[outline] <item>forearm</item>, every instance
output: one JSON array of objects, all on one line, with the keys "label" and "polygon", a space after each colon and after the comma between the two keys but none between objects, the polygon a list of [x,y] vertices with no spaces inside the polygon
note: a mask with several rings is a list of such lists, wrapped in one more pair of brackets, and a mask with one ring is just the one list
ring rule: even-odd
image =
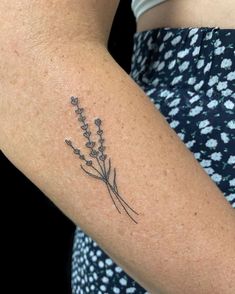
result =
[{"label": "forearm", "polygon": [[[65,45],[58,48],[49,48],[37,55],[21,55],[20,61],[25,67],[17,72],[20,76],[14,86],[11,79],[4,80],[1,120],[1,148],[11,161],[28,177],[71,219],[93,238],[131,276],[152,293],[233,293],[232,284],[235,275],[233,266],[235,262],[234,246],[235,242],[235,217],[234,212],[215,185],[143,92],[114,61],[104,47],[91,43],[83,46]],[[69,138],[88,157],[88,150],[85,146],[86,141],[76,115],[70,101],[71,95],[77,95],[92,133],[92,140],[98,142],[97,129],[93,122],[98,116],[102,121],[103,135],[105,139],[106,153],[111,159],[112,169],[116,167],[117,175],[116,180],[119,194],[139,215],[127,210],[139,224],[135,224],[130,218],[116,195],[116,202],[121,212],[120,215],[112,200],[105,182],[91,177],[81,169],[81,160],[64,141]]]}]

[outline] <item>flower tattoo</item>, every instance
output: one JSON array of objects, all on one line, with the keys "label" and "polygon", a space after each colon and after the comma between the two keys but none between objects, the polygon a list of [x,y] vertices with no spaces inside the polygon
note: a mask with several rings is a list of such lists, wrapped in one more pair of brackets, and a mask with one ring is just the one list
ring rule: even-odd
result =
[{"label": "flower tattoo", "polygon": [[[137,222],[131,214],[139,215],[123,198],[120,194],[118,190],[116,179],[116,167],[112,170],[110,157],[107,161],[107,154],[104,153],[106,148],[104,145],[105,139],[104,141],[103,135],[102,122],[100,118],[97,118],[93,121],[97,128],[98,144],[91,139],[91,133],[89,129],[89,126],[84,115],[84,108],[81,108],[79,104],[79,98],[71,96],[71,103],[75,108],[75,112],[78,116],[78,120],[81,125],[81,128],[83,132],[83,136],[88,140],[85,145],[89,150],[89,154],[90,158],[87,158],[82,154],[81,150],[75,147],[71,140],[66,139],[65,142],[68,146],[72,148],[74,153],[84,164],[80,164],[81,169],[88,175],[93,178],[104,182],[107,188],[110,197],[118,212],[121,213],[118,203],[129,217],[137,224]],[[85,164],[89,169],[88,170],[85,168]],[[96,145],[99,148],[95,148]]]}]

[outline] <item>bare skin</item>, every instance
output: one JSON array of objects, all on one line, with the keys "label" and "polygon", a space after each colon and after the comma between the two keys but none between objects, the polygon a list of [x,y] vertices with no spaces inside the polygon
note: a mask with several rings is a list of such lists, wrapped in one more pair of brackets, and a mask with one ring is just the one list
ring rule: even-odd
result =
[{"label": "bare skin", "polygon": [[[0,0],[0,7],[0,140],[0,148],[13,164],[21,171],[76,224],[95,240],[110,257],[149,292],[155,294],[234,294],[235,265],[235,216],[234,211],[220,191],[143,91],[115,61],[107,50],[107,42],[113,18],[119,2],[118,0],[20,0]],[[106,176],[100,181],[85,173],[79,165],[83,164],[85,169],[91,168],[71,147],[69,141],[84,154],[88,150],[84,147],[87,138],[81,132],[81,125],[77,115],[77,101],[72,108],[70,96],[79,96],[79,113],[83,107],[86,119],[91,127],[92,137],[97,143],[96,128],[93,122],[95,118],[101,118],[107,155],[111,157],[112,167],[117,169],[116,185],[109,185]],[[130,218],[124,209],[120,196],[139,214],[133,214],[138,224]],[[111,199],[112,194],[119,199],[120,214]]]},{"label": "bare skin", "polygon": [[235,29],[235,0],[220,0],[216,1],[212,0],[168,0],[156,6],[155,6],[144,13],[139,17],[137,24],[137,31],[142,31],[144,30],[162,27],[206,27],[217,26],[221,28],[231,28]]}]

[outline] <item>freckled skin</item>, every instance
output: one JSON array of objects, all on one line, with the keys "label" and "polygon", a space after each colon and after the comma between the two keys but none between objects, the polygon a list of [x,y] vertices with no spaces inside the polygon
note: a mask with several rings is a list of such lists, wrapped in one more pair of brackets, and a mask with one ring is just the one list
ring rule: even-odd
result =
[{"label": "freckled skin", "polygon": [[[151,293],[188,294],[215,293],[214,289],[220,294],[233,294],[232,283],[234,279],[234,269],[235,219],[234,212],[216,186],[203,171],[201,167],[156,109],[142,90],[114,60],[107,51],[107,42],[118,1],[112,0],[87,1],[67,0],[61,1],[31,0],[13,1],[1,0],[0,5],[0,44],[3,49],[0,55],[1,94],[0,99],[0,148],[16,167],[20,170],[77,225],[89,235],[117,261],[125,271]],[[107,150],[117,171],[118,190],[139,214],[137,226],[126,214],[120,215],[108,194],[107,185],[92,178],[80,168],[80,158],[76,158],[63,140],[71,135],[79,146],[84,146],[84,137],[78,129],[75,114],[70,112],[68,98],[75,93],[81,97],[87,116],[91,118],[101,117],[105,127],[105,138],[108,142]],[[10,82],[17,78],[18,82],[13,87]],[[15,54],[14,50],[20,53],[20,58]],[[44,78],[46,70],[49,74]]]}]

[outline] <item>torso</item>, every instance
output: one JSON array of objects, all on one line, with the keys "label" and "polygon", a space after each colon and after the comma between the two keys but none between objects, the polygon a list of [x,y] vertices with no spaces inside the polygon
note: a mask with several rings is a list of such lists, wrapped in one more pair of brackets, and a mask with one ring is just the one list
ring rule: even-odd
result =
[{"label": "torso", "polygon": [[235,29],[235,1],[233,0],[187,0],[168,0],[150,9],[141,15],[137,23],[137,31],[142,31],[156,28],[165,27],[215,27]]}]

